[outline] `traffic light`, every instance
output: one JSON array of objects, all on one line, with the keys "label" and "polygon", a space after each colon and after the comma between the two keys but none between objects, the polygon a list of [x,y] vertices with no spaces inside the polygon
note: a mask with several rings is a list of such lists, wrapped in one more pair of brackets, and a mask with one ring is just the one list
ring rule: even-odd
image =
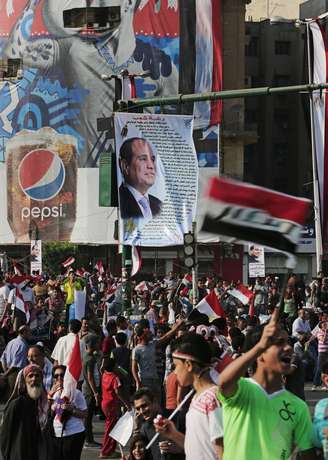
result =
[{"label": "traffic light", "polygon": [[185,234],[184,235],[184,262],[186,267],[191,268],[195,266],[196,264],[196,241],[194,233],[190,232]]}]

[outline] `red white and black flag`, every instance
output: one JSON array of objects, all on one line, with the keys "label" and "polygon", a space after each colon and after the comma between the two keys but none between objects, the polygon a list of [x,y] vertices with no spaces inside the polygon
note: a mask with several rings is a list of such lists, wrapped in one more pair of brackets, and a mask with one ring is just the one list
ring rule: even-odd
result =
[{"label": "red white and black flag", "polygon": [[[179,85],[179,93],[202,93],[210,91],[216,92],[222,90],[222,29],[221,0],[179,0],[180,40]],[[198,129],[198,123],[205,127],[221,123],[222,107],[222,101],[211,102],[205,101],[194,104],[195,125]],[[182,108],[184,113],[190,113],[187,103]],[[205,73],[203,69],[207,69]]]},{"label": "red white and black flag", "polygon": [[[320,213],[322,244],[324,253],[328,253],[328,110],[327,91],[322,91],[318,90],[313,92],[313,117],[315,149],[317,172],[318,179],[319,197]],[[308,23],[308,27],[310,34],[310,55],[308,59],[310,71],[309,77],[310,83],[318,84],[319,83],[328,83],[328,42],[325,28],[325,24],[322,20],[318,19]]]},{"label": "red white and black flag", "polygon": [[205,206],[203,223],[201,228],[203,232],[220,235],[232,242],[252,242],[291,254],[295,253],[299,239],[300,232],[308,213],[312,201],[291,196],[264,188],[249,184],[216,177],[210,177],[204,201]]}]

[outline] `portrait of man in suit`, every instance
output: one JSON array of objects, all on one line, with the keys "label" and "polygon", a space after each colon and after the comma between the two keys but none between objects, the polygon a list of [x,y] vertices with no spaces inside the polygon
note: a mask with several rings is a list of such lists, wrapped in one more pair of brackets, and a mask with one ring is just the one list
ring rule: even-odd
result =
[{"label": "portrait of man in suit", "polygon": [[261,252],[261,248],[254,245],[252,245],[249,247],[248,256],[248,262],[251,263],[258,263],[260,262]]},{"label": "portrait of man in suit", "polygon": [[144,139],[138,137],[134,137],[124,141],[120,148],[119,159],[119,163],[123,179],[123,181],[119,188],[119,198],[121,219],[138,217],[149,219],[159,214],[161,210],[162,202],[157,198],[148,192],[155,182],[157,173],[156,161],[156,157],[150,144]]}]

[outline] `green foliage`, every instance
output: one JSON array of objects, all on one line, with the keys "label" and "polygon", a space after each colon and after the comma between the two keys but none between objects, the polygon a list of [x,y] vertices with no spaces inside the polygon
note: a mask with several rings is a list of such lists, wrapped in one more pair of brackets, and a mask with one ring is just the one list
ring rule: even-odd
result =
[{"label": "green foliage", "polygon": [[68,242],[43,242],[42,247],[42,257],[43,271],[44,271],[50,274],[55,273],[57,274],[63,271],[62,261],[63,263],[68,257],[72,256],[77,259],[78,249],[78,245]]}]

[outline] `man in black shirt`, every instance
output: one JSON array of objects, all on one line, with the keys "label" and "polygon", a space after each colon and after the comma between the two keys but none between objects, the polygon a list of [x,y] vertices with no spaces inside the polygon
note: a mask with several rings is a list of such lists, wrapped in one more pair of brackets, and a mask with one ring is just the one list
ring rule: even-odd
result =
[{"label": "man in black shirt", "polygon": [[95,407],[100,405],[100,375],[97,362],[95,355],[99,349],[99,341],[97,335],[88,334],[85,339],[86,350],[86,354],[83,358],[82,366],[83,374],[83,379],[82,392],[86,400],[88,413],[85,422],[86,436],[85,447],[100,447],[100,444],[95,442],[93,434],[92,421],[95,410]]},{"label": "man in black shirt", "polygon": [[[153,392],[149,389],[144,387],[139,389],[134,395],[134,405],[136,412],[137,421],[139,426],[139,432],[146,438],[149,443],[156,433],[153,422],[154,418],[161,413],[159,403],[156,399]],[[160,451],[159,443],[167,440],[161,435],[160,435],[156,441],[152,444],[151,449],[152,460],[163,460],[163,456]],[[185,457],[184,453],[181,453],[181,450],[172,444],[170,447],[170,453],[165,453],[165,460],[183,460]],[[179,430],[181,430],[181,426],[180,424]]]}]

